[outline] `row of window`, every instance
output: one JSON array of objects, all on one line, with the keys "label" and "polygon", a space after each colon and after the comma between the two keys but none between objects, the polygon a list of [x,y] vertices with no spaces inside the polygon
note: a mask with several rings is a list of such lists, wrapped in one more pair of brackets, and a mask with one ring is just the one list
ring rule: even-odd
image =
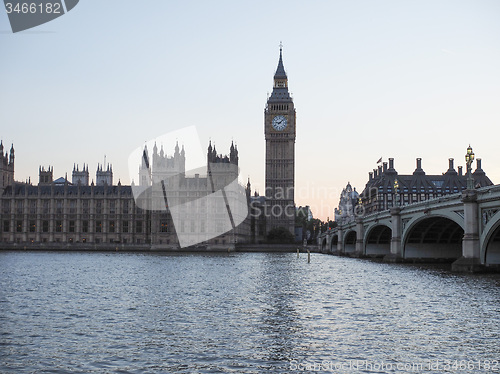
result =
[{"label": "row of window", "polygon": [[[371,212],[379,210],[383,210],[389,208],[393,206],[393,200],[395,200],[394,194],[379,194],[378,196],[374,196],[362,202],[365,207],[366,212]],[[448,194],[436,193],[431,194],[423,193],[419,194],[413,193],[415,194],[398,194],[397,200],[401,205],[405,205],[419,202],[428,200],[433,198],[437,198],[442,196],[446,196]]]},{"label": "row of window", "polygon": [[[128,239],[123,237],[120,242],[119,242],[114,239],[108,239],[109,244],[129,244]],[[166,245],[175,244],[179,243],[175,240],[166,239],[165,241],[159,238],[159,244],[168,244]],[[144,241],[140,238],[136,238],[135,240],[130,241],[130,244],[141,244],[148,243],[148,240]],[[226,239],[214,239],[210,241],[217,245],[218,244],[226,244]],[[106,243],[102,238],[95,238],[93,243],[97,244]],[[67,243],[79,243],[71,237],[67,239]],[[87,238],[81,238],[79,242],[82,243],[90,243]],[[29,238],[27,242],[35,243],[35,238]],[[60,243],[62,242],[60,238],[55,238],[55,243]],[[20,244],[22,242],[21,238],[17,238],[15,241]],[[47,238],[42,238],[41,242],[46,243],[48,242]],[[4,237],[3,241],[8,244],[8,239]]]},{"label": "row of window", "polygon": [[[43,214],[49,214],[52,210],[57,214],[62,214],[64,211],[64,200],[60,199],[54,200],[45,199],[41,201],[40,212]],[[14,212],[20,214],[24,213],[24,199],[14,200]],[[95,213],[99,214],[104,211],[104,200],[94,200],[93,208]],[[108,204],[108,212],[111,214],[119,213],[116,200],[106,200]],[[119,210],[124,214],[131,212],[130,206],[135,204],[130,204],[128,200],[123,200],[119,202],[121,206]],[[90,200],[80,200],[82,212],[87,215],[90,212],[91,208]],[[28,200],[28,212],[31,214],[37,214],[37,200]],[[11,212],[11,200],[6,199],[2,201],[2,213],[7,214]],[[68,211],[70,214],[77,213],[77,200],[68,200]],[[141,213],[142,210],[136,207],[136,213]],[[51,209],[51,203],[54,202],[54,207]]]},{"label": "row of window", "polygon": [[[103,220],[96,220],[94,223],[93,232],[98,233],[103,232]],[[129,233],[133,225],[129,225],[129,221],[121,221],[121,233]],[[117,221],[108,221],[107,232],[112,233],[117,232]],[[63,220],[54,220],[54,232],[63,232]],[[41,233],[48,233],[50,229],[50,224],[48,220],[43,220],[41,223]],[[85,233],[89,233],[91,228],[88,220],[82,220],[81,232]],[[72,233],[76,232],[76,221],[69,219],[68,224],[67,232]],[[134,233],[143,233],[143,221],[135,221]],[[28,223],[28,232],[37,232],[36,221],[31,219]],[[14,230],[19,233],[23,232],[23,220],[16,220]],[[10,220],[3,220],[3,232],[7,233],[10,232],[11,226]],[[160,223],[160,232],[168,232],[168,226],[167,221],[162,220]]]},{"label": "row of window", "polygon": [[[36,201],[30,201],[28,212],[28,214],[35,215],[39,213],[44,215],[53,214],[62,214],[66,213],[75,215],[77,212],[76,201],[70,201],[68,210],[64,212],[62,200],[56,201],[54,210],[50,209],[49,200],[43,202],[42,208],[38,212],[36,205]],[[109,209],[104,209],[102,201],[96,201],[92,214],[103,214],[105,213],[110,215],[119,214],[130,214],[134,211],[129,208],[129,203],[123,204],[119,212],[115,206],[114,201],[110,201],[109,205]],[[205,213],[214,208],[213,204],[210,200],[211,204],[207,204],[207,200],[202,198],[194,200],[190,200],[182,197],[179,201],[179,205],[181,209],[198,208],[204,209],[198,213]],[[20,215],[24,213],[24,200],[15,200],[15,207],[13,213]],[[2,205],[2,214],[8,215],[12,213],[11,211],[10,200],[5,200]],[[83,201],[81,211],[80,211],[82,215],[89,215],[91,211],[88,201]],[[157,210],[164,209],[166,204],[155,204],[154,208]],[[135,207],[135,214],[140,215],[146,212],[138,207]]]},{"label": "row of window", "polygon": [[[89,221],[86,220],[82,221],[81,232],[84,233],[105,233],[114,233],[119,231],[115,221],[108,221],[107,231],[106,231],[102,220],[95,220],[92,232]],[[200,227],[196,227],[195,221],[186,221],[182,220],[180,223],[180,232],[183,233],[189,230],[188,232],[194,232],[199,230],[202,234],[206,232],[206,221],[200,221]],[[161,219],[158,224],[158,228],[159,232],[166,233],[170,232],[170,226],[167,219]],[[58,233],[62,233],[64,228],[62,220],[56,220],[54,223],[54,232]],[[144,228],[143,221],[136,221],[133,233],[144,233]],[[41,233],[50,233],[50,226],[49,221],[41,221]],[[15,223],[14,231],[18,233],[23,233],[23,220],[17,220]],[[77,232],[75,221],[71,220],[68,222],[67,233],[73,233]],[[224,232],[224,222],[220,220],[215,220],[215,230],[218,232]],[[121,232],[124,233],[129,233],[132,225],[129,225],[129,221],[122,221]],[[37,232],[36,221],[30,220],[28,223],[28,232],[34,233]],[[3,225],[3,233],[10,233],[10,220],[4,220]]]},{"label": "row of window", "polygon": [[[90,243],[87,238],[81,238],[80,241],[75,241],[74,238],[68,238],[66,243]],[[119,242],[114,239],[108,239],[110,243],[116,244],[120,243],[125,244],[129,244],[128,239],[123,237],[120,242]],[[131,244],[143,244],[143,240],[139,238],[135,238],[137,239],[130,241]],[[98,244],[106,242],[101,238],[95,238],[93,243]],[[47,238],[42,238],[41,241],[43,244],[48,242]],[[55,243],[60,243],[62,242],[60,238],[55,238]],[[29,238],[28,242],[35,243],[35,238]],[[21,238],[16,238],[15,242],[22,243]],[[8,243],[8,238],[3,238],[4,243]],[[166,244],[170,244],[170,240],[168,239]],[[162,242],[160,239],[160,245]]]},{"label": "row of window", "polygon": [[[415,194],[398,194],[397,196],[400,201],[413,202],[417,202],[439,197],[448,195],[447,194],[437,193],[430,194],[424,193],[419,194],[413,193]],[[369,204],[373,202],[379,201],[379,202],[384,200],[389,201],[395,199],[394,194],[379,194],[378,196],[374,196],[366,201],[363,202],[363,204]]]},{"label": "row of window", "polygon": [[[205,233],[207,232],[207,226],[205,221],[201,221],[198,228],[197,226],[195,222],[196,221],[186,221],[182,220],[180,223],[180,233],[185,233],[187,229],[188,231],[186,232],[192,233],[196,232]],[[217,232],[223,232],[227,231],[227,227],[223,224],[227,221],[221,220],[215,220],[213,229]]]},{"label": "row of window", "polygon": [[[268,105],[268,109],[272,110],[273,111],[288,111],[289,109],[289,104],[273,104],[269,106]],[[284,84],[283,85],[284,87]]]},{"label": "row of window", "polygon": [[[404,192],[405,193],[411,192],[415,193],[419,193],[419,192],[423,193],[427,192],[428,193],[439,193],[443,191],[443,192],[448,193],[456,193],[460,191],[457,187],[451,188],[447,187],[443,189],[442,190],[439,186],[436,190],[431,188],[427,189],[423,188],[419,189],[415,188],[412,188],[411,191],[407,188],[398,188],[398,193]],[[392,188],[388,187],[385,192],[388,193],[392,193]],[[383,193],[384,189],[381,185],[379,188],[380,193]]]},{"label": "row of window", "polygon": [[286,81],[282,80],[279,80],[275,82],[275,87],[281,88],[285,88],[286,86]]}]

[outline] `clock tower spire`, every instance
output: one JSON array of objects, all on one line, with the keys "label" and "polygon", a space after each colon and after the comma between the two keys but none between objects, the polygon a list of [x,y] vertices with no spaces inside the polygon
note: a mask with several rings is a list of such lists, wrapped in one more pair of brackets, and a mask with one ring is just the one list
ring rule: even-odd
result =
[{"label": "clock tower spire", "polygon": [[284,67],[282,53],[282,47],[280,43],[280,53],[278,65],[274,77],[273,91],[267,101],[264,113],[265,119],[264,127],[266,144],[266,207],[268,231],[276,227],[284,227],[294,234],[295,218],[294,189],[294,168],[295,154],[294,150],[296,134],[296,115],[293,101],[288,90],[288,78]]}]

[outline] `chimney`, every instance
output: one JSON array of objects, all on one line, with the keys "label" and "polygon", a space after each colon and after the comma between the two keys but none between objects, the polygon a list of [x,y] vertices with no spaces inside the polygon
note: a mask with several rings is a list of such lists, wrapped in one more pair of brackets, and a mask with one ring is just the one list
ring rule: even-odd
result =
[{"label": "chimney", "polygon": [[373,178],[373,172],[369,172],[369,180],[370,182]]},{"label": "chimney", "polygon": [[482,170],[481,165],[481,159],[479,158],[477,159],[476,160],[476,170]]},{"label": "chimney", "polygon": [[394,158],[389,158],[389,169],[394,169]]},{"label": "chimney", "polygon": [[457,175],[457,173],[454,168],[454,160],[453,158],[449,158],[449,168],[445,174],[450,175]]},{"label": "chimney", "polygon": [[377,169],[373,169],[373,173],[375,179],[376,177],[377,179],[378,173]]},{"label": "chimney", "polygon": [[383,172],[385,173],[387,170],[387,162],[383,162]]},{"label": "chimney", "polygon": [[416,168],[414,172],[413,171],[413,175],[425,175],[425,173],[422,169],[421,160],[421,158],[416,158]]},{"label": "chimney", "polygon": [[458,166],[458,175],[460,176],[464,175],[462,173],[462,166]]},{"label": "chimney", "polygon": [[382,166],[378,166],[378,176],[381,176],[382,172]]}]

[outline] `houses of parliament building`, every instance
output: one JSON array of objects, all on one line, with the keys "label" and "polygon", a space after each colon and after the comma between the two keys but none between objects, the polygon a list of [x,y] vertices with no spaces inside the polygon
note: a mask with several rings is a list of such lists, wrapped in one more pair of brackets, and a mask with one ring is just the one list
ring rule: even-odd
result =
[{"label": "houses of parliament building", "polygon": [[[196,241],[198,248],[226,248],[233,243],[250,241],[250,217],[241,218],[242,223],[227,232],[215,230],[219,218],[223,219],[228,214],[222,209],[213,213],[207,227],[194,227],[187,216],[174,225],[170,209],[154,210],[141,206],[141,197],[134,196],[134,185],[114,184],[112,166],[98,165],[95,182],[89,182],[88,164],[81,169],[74,165],[71,182],[65,178],[53,179],[53,168],[39,168],[39,180],[37,185],[14,181],[15,158],[13,145],[8,155],[0,143],[0,248],[65,248],[97,249],[101,248],[160,249],[179,249],[179,236],[176,231],[205,232],[204,240]],[[207,154],[207,174],[201,177],[197,174],[191,177],[184,175],[185,153],[176,146],[172,156],[168,156],[161,150],[154,149],[148,170],[155,178],[175,168],[177,185],[170,190],[175,192],[178,201],[201,199],[213,192],[209,177],[212,171],[233,179],[237,178],[238,150],[232,143],[229,156],[219,155],[210,143]],[[245,202],[250,200],[250,183],[243,190]],[[139,175],[145,176],[144,163],[139,168]],[[210,222],[215,226],[211,231]],[[210,210],[210,206],[206,206],[205,211]],[[218,180],[226,182],[227,178]]]}]

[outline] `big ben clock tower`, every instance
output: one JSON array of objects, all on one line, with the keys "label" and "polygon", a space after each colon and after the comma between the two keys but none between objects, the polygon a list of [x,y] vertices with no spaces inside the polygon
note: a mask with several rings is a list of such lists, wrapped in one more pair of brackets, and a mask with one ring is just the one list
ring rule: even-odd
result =
[{"label": "big ben clock tower", "polygon": [[288,91],[288,81],[282,59],[282,47],[280,44],[280,55],[277,69],[274,78],[273,94],[268,98],[265,110],[266,169],[266,182],[267,230],[277,227],[284,227],[294,234],[295,218],[294,189],[294,173],[296,126],[296,114],[293,101]]}]

